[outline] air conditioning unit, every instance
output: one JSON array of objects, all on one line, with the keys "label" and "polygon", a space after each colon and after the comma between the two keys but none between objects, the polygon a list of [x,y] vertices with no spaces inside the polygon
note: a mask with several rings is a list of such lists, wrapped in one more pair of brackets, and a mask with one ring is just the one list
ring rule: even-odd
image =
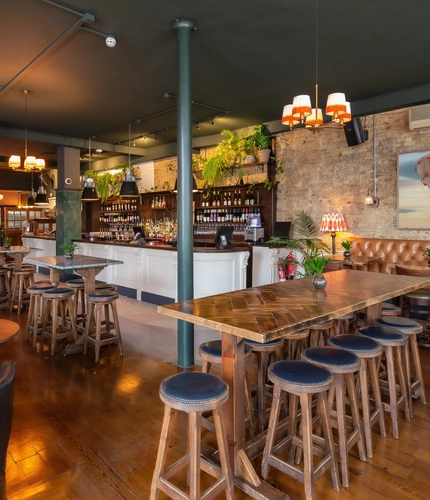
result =
[{"label": "air conditioning unit", "polygon": [[430,103],[425,105],[417,106],[409,109],[409,126],[410,130],[414,130],[426,128],[430,128]]}]

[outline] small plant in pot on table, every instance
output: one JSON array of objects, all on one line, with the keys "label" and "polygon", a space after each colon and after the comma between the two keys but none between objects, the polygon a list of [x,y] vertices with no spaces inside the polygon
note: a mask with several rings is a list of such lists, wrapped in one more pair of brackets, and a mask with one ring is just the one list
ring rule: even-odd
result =
[{"label": "small plant in pot on table", "polygon": [[73,258],[74,251],[78,248],[78,245],[76,243],[72,243],[70,244],[62,244],[60,245],[60,249],[63,251],[66,258],[66,259],[70,259]]},{"label": "small plant in pot on table", "polygon": [[352,240],[345,240],[341,242],[341,245],[344,249],[345,250],[343,254],[345,258],[345,259],[349,259],[351,257],[351,253],[350,250],[352,246]]},{"label": "small plant in pot on table", "polygon": [[326,257],[322,255],[315,254],[306,259],[303,263],[303,266],[305,270],[307,275],[314,275],[313,284],[316,289],[324,289],[328,283],[322,273],[326,264],[330,262],[330,257]]},{"label": "small plant in pot on table", "polygon": [[11,243],[12,241],[12,237],[4,237],[3,240],[3,244],[4,248],[10,248]]},{"label": "small plant in pot on table", "polygon": [[429,247],[424,250],[422,255],[427,256],[428,258],[428,263],[430,266],[430,247]]}]

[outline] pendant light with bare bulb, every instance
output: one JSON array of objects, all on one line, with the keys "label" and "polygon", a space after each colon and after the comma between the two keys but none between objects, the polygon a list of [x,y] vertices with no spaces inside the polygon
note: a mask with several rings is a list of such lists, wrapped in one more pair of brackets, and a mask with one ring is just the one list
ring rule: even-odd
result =
[{"label": "pendant light with bare bulb", "polygon": [[[86,177],[83,190],[81,194],[81,201],[88,201],[86,202],[98,201],[99,197],[97,191],[94,181],[94,179],[90,177]],[[88,170],[91,171],[91,135],[89,138],[89,163]]]}]

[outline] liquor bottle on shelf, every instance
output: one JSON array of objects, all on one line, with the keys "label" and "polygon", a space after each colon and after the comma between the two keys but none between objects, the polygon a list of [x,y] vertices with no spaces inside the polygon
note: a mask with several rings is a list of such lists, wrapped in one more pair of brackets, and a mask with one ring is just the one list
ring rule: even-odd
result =
[{"label": "liquor bottle on shelf", "polygon": [[254,205],[254,196],[253,191],[251,191],[250,196],[249,203],[250,205]]},{"label": "liquor bottle on shelf", "polygon": [[216,204],[218,208],[221,204],[220,193],[218,190],[217,195],[217,197]]}]

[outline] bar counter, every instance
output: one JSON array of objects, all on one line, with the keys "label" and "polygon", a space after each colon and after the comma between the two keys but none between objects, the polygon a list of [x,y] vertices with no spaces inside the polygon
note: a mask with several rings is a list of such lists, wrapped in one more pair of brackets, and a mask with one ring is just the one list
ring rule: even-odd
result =
[{"label": "bar counter", "polygon": [[[159,305],[177,301],[177,248],[170,245],[162,244],[149,244],[141,245],[133,244],[123,241],[92,241],[86,240],[74,240],[78,246],[76,254],[123,261],[124,265],[105,268],[97,277],[98,282],[112,283],[116,285],[120,294],[135,299]],[[214,246],[210,247],[196,246],[193,251],[194,267],[194,297],[197,298],[246,288],[246,275],[250,251],[245,247],[240,246],[229,249],[218,250]],[[34,252],[38,256],[55,255],[55,240],[45,240],[52,248],[45,248],[40,252]],[[26,244],[41,247],[41,240],[36,237],[22,237]],[[39,271],[44,272],[41,267]]]}]

